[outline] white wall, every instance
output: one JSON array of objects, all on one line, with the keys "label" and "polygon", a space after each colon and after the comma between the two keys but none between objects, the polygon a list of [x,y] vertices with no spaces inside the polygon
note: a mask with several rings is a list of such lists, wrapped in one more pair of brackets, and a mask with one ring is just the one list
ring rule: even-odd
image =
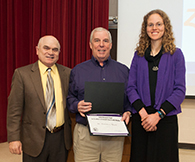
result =
[{"label": "white wall", "polygon": [[182,32],[181,34],[182,28],[182,17],[183,13],[182,12],[183,0],[147,0],[119,0],[118,3],[118,45],[117,49],[118,49],[117,53],[118,53],[117,57],[119,62],[121,62],[125,64],[129,67],[134,53],[134,50],[139,39],[139,36],[144,15],[148,13],[150,10],[157,9],[161,9],[166,12],[170,19],[173,27],[174,35],[176,39],[176,45],[181,48]]},{"label": "white wall", "polygon": [[195,109],[194,107],[195,103],[195,99],[185,99],[181,106],[182,108],[182,113],[178,115],[179,134],[179,141],[180,143],[184,143],[195,144],[195,117],[194,119]]}]

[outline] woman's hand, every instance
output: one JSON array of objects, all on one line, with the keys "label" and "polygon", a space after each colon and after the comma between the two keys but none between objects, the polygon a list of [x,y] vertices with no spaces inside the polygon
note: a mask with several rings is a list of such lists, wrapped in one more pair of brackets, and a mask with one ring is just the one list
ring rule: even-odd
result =
[{"label": "woman's hand", "polygon": [[153,114],[149,114],[144,120],[143,119],[141,124],[146,131],[156,131],[157,130],[157,126],[156,126],[160,120],[161,119],[158,113],[159,112],[157,112]]}]

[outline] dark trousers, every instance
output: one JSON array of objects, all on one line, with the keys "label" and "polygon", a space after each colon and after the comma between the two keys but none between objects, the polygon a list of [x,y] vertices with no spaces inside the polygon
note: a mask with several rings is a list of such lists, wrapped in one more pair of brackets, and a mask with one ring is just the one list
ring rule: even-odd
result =
[{"label": "dark trousers", "polygon": [[63,129],[58,132],[54,133],[51,133],[47,130],[46,134],[45,143],[42,151],[39,156],[35,157],[30,156],[26,154],[23,151],[23,162],[66,162],[67,160],[68,152],[65,147],[64,140],[64,129]]},{"label": "dark trousers", "polygon": [[132,118],[132,137],[130,162],[179,162],[178,153],[178,128],[177,117],[176,115],[172,116],[167,116],[163,119],[157,124],[157,131],[153,132],[146,132],[141,125],[141,119],[139,115],[138,114],[134,114]]}]

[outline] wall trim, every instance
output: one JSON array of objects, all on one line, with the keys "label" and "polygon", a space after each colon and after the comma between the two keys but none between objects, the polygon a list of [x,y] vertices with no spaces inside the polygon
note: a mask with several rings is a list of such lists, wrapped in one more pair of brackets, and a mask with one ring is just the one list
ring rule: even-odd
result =
[{"label": "wall trim", "polygon": [[191,96],[187,95],[186,94],[185,99],[195,99],[195,96]]},{"label": "wall trim", "polygon": [[178,148],[183,149],[188,149],[195,150],[195,144],[183,143],[178,143]]}]

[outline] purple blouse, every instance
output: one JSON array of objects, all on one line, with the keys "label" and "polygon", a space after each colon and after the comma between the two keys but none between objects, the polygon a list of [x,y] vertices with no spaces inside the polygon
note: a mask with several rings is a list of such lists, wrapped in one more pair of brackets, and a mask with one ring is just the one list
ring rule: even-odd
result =
[{"label": "purple blouse", "polygon": [[[174,110],[167,114],[167,116],[175,115],[181,112],[181,107],[180,105],[183,101],[185,97],[185,90],[186,92],[185,83],[185,62],[184,57],[182,51],[178,48],[176,48],[176,52],[172,55],[169,53],[164,53],[161,58],[159,64],[159,68],[157,76],[157,80],[155,96],[155,102],[154,109],[159,110],[162,103],[166,101],[170,102],[175,108]],[[132,103],[139,99],[143,102],[146,107],[151,105],[150,92],[149,82],[149,78],[148,61],[143,57],[137,55],[137,52],[135,52],[130,69],[127,90],[126,90],[130,103]],[[137,112],[133,107],[131,111],[133,113],[137,113]]]}]

